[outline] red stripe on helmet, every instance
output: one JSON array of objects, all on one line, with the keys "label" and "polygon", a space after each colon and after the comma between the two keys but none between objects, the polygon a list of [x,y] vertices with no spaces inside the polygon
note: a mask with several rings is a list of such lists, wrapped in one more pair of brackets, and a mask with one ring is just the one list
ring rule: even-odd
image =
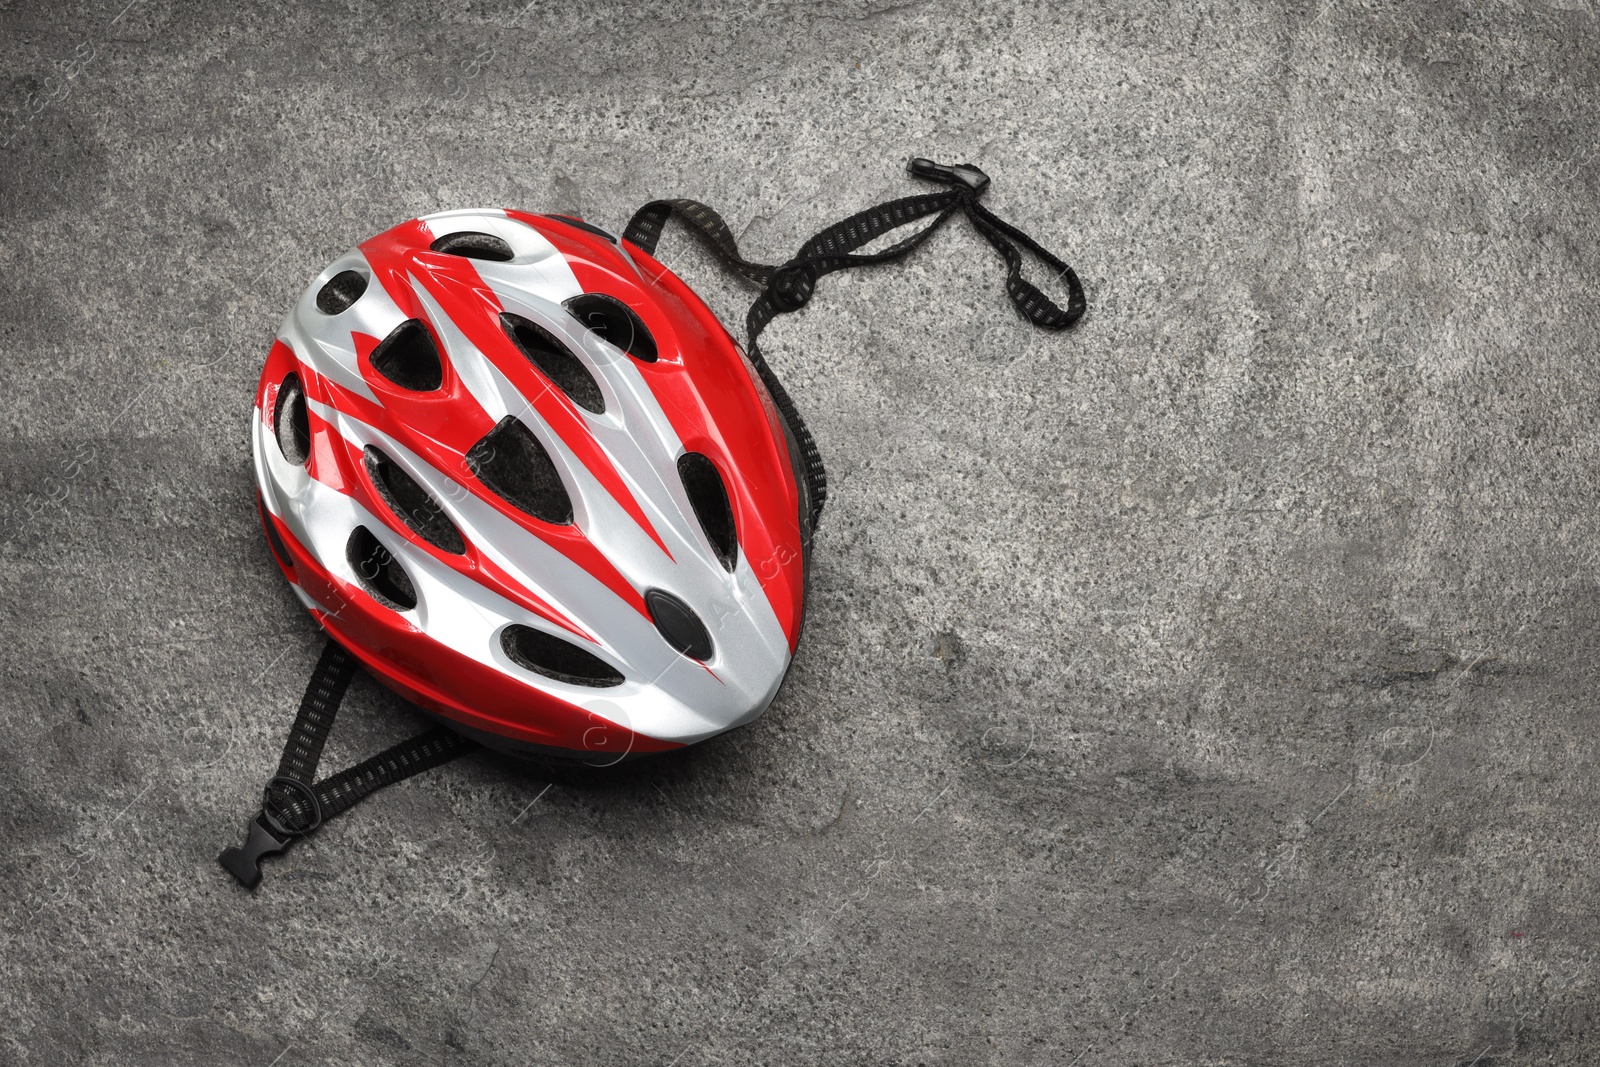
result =
[{"label": "red stripe on helmet", "polygon": [[[589,640],[591,635],[469,542],[467,559],[440,551],[419,537],[397,519],[389,520],[391,513],[366,476],[364,452],[338,432],[337,428],[308,407],[312,444],[307,466],[311,477],[332,489],[354,499],[390,527],[456,570],[557,625]],[[395,417],[383,413],[372,424],[404,443],[442,474],[560,553],[646,617],[649,611],[641,594],[575,526],[557,526],[532,518],[481,486],[466,465],[464,457],[397,427]]]},{"label": "red stripe on helmet", "polygon": [[687,285],[651,257],[630,245],[627,256],[608,240],[556,220],[507,209],[507,216],[534,227],[560,250],[584,291],[608,294],[630,305],[656,338],[659,357],[655,363],[634,363],[686,450],[703,453],[713,460],[728,487],[739,543],[794,651],[798,641],[804,593],[804,566],[798,513],[800,492],[790,460],[781,416],[725,328]]},{"label": "red stripe on helmet", "polygon": [[[510,573],[485,554],[479,546],[464,536],[465,554],[447,553],[420,536],[396,514],[372,483],[370,476],[351,477],[348,484],[348,495],[383,523],[391,531],[444,565],[555,625],[591,642],[596,639],[572,619],[516,580]],[[340,435],[339,440],[345,447],[346,470],[366,472],[365,450]]]},{"label": "red stripe on helmet", "polygon": [[[385,409],[373,400],[307,367],[302,375],[307,397],[347,414],[369,425],[375,425],[385,420]],[[366,336],[354,333],[354,337]]]},{"label": "red stripe on helmet", "polygon": [[344,495],[351,495],[361,480],[354,477],[355,470],[348,463],[345,440],[333,426],[307,404],[307,416],[311,442],[306,467],[311,478]]},{"label": "red stripe on helmet", "polygon": [[281,339],[275,338],[269,352],[258,384],[257,407],[269,433],[275,433],[273,418],[276,409],[278,393],[284,379],[292,372],[300,372],[303,381],[306,375],[301,369],[291,347]]},{"label": "red stripe on helmet", "polygon": [[[279,384],[291,370],[300,376],[307,398],[350,415],[402,444],[447,477],[557,551],[646,618],[650,617],[643,597],[609,559],[574,526],[557,527],[529,517],[480,484],[465,464],[465,455],[493,426],[493,422],[456,375],[447,358],[442,358],[442,389],[425,395],[398,388],[371,368],[370,355],[380,339],[352,332],[359,371],[377,399],[377,403],[302,365],[288,344],[276,339],[269,353],[258,394],[264,420],[270,423]],[[318,418],[313,429],[313,454],[307,469],[318,480],[347,495],[354,475],[335,449],[316,443],[334,430]],[[380,248],[373,270],[402,313],[433,328],[404,271],[403,251],[391,254],[388,269],[378,269],[383,256]],[[485,575],[497,573],[507,586],[523,590],[517,602],[530,606],[538,597],[488,560]],[[415,233],[417,222],[396,228]],[[571,630],[570,620],[559,624]]]},{"label": "red stripe on helmet", "polygon": [[[682,747],[681,743],[650,737],[604,718],[438,643],[397,612],[380,604],[358,586],[343,581],[325,569],[279,518],[263,511],[289,552],[299,586],[324,609],[312,611],[325,630],[381,682],[428,710],[472,728],[530,743],[606,758],[632,753],[660,752]],[[471,694],[470,708],[451,694]]]},{"label": "red stripe on helmet", "polygon": [[609,494],[670,559],[671,554],[577,408],[560,389],[552,389],[542,373],[520,353],[500,325],[499,317],[504,309],[468,257],[428,251],[433,234],[421,220],[412,220],[362,244],[360,248],[388,291],[404,289],[408,296],[407,315],[425,320],[419,301],[405,280],[409,277],[419,282],[471,344],[513,384],[530,407]]}]

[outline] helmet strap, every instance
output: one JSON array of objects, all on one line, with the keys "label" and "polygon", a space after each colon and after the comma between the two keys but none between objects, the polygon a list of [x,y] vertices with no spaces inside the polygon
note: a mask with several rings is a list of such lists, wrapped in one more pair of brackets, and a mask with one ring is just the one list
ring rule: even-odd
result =
[{"label": "helmet strap", "polygon": [[446,763],[479,747],[448,728],[439,727],[399,743],[358,764],[318,782],[315,778],[321,755],[346,690],[358,664],[354,657],[330,638],[313,673],[291,729],[277,772],[265,787],[261,810],[248,821],[244,846],[225,848],[217,859],[246,889],[255,889],[262,878],[260,859],[287,851],[294,841],[312,833],[328,818],[343,812],[376,790]]},{"label": "helmet strap", "polygon": [[[692,199],[653,200],[635,212],[622,237],[652,256],[668,219],[675,215],[695,232],[729,270],[762,290],[746,316],[748,356],[793,431],[803,455],[812,503],[811,526],[815,528],[827,496],[826,474],[819,449],[794,404],[759,351],[758,337],[776,316],[798,310],[809,302],[820,277],[844,269],[885,263],[908,255],[954,214],[960,211],[1007,263],[1007,293],[1016,310],[1036,327],[1060,331],[1073,325],[1083,316],[1087,304],[1081,283],[1072,267],[978,203],[991,180],[980,168],[967,164],[948,166],[917,157],[909,161],[907,170],[915,177],[949,187],[946,191],[902,198],[870,208],[826,228],[804,244],[796,256],[776,267],[745,260],[728,225],[714,209]],[[1022,275],[1023,259],[1019,246],[1043,262],[1067,288],[1067,304],[1064,309]],[[885,234],[930,215],[933,222],[889,247],[868,254],[856,250]]]}]

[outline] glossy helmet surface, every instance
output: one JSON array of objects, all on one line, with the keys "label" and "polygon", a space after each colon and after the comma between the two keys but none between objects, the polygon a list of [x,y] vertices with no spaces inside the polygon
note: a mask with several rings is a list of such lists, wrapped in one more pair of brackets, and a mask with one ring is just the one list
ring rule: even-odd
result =
[{"label": "glossy helmet surface", "polygon": [[385,684],[468,735],[512,753],[617,758],[678,748],[751,721],[772,701],[796,647],[803,619],[810,511],[793,435],[737,343],[688,287],[644,252],[583,221],[505,209],[438,213],[401,224],[342,255],[314,280],[284,319],[258,385],[252,439],[263,522],[272,551],[298,596],[330,635]]}]

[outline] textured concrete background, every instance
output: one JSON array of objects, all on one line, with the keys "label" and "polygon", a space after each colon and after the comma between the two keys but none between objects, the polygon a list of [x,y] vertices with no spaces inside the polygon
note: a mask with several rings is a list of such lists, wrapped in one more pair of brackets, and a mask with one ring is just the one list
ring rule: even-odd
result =
[{"label": "textured concrete background", "polygon": [[[1594,664],[1600,644],[1596,486],[1597,24],[1589,2],[1269,5],[551,4],[233,6],[116,1],[3,7],[0,185],[0,639],[5,650],[0,702],[0,1061],[9,1064],[1363,1064],[1583,1064],[1600,1060]],[[819,538],[809,628],[789,684],[765,719],[674,764],[598,789],[553,785],[477,756],[380,794],[272,867],[257,896],[239,891],[213,861],[252,809],[319,648],[312,626],[269,561],[252,508],[246,425],[255,378],[280,315],[316,270],[353,242],[418,212],[485,204],[577,212],[614,227],[652,196],[690,194],[720,206],[757,258],[781,259],[826,221],[917,187],[899,172],[911,154],[980,163],[996,177],[988,204],[1072,260],[1091,291],[1088,318],[1066,336],[1030,331],[1004,303],[998,259],[961,224],[903,266],[825,282],[813,306],[774,327],[768,352],[817,433],[836,486]],[[333,767],[415,727],[401,703],[362,683],[329,750]],[[679,233],[662,254],[735,321],[745,301]]]}]

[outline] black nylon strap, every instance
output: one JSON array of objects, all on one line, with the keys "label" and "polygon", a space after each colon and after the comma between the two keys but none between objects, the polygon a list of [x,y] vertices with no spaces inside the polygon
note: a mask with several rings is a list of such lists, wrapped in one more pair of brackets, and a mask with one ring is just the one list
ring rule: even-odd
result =
[{"label": "black nylon strap", "polygon": [[472,751],[477,745],[446,727],[438,727],[400,742],[365,760],[318,783],[315,789],[324,819],[340,813],[378,789],[409,778]]},{"label": "black nylon strap", "polygon": [[[1072,268],[1024,233],[984,208],[978,201],[990,178],[973,165],[944,166],[925,159],[912,159],[907,169],[916,177],[950,186],[949,191],[902,198],[864,210],[827,228],[806,242],[793,258],[777,267],[746,260],[727,224],[715,210],[694,200],[674,199],[653,201],[640,208],[626,226],[623,238],[653,256],[667,220],[676,215],[700,237],[732,272],[764,289],[746,314],[747,354],[796,437],[805,465],[812,503],[810,525],[815,528],[827,496],[826,473],[819,449],[793,402],[759,352],[759,334],[778,315],[798,310],[810,301],[819,278],[842,269],[879,264],[900,258],[917,248],[957,211],[963,212],[977,230],[1007,262],[1007,293],[1016,310],[1037,327],[1060,331],[1079,321],[1087,306],[1081,282]],[[1023,257],[1018,245],[1050,267],[1069,293],[1065,309],[1022,275]],[[888,247],[865,255],[856,251],[876,238],[928,216],[935,216],[929,225]]]},{"label": "black nylon strap", "polygon": [[[1080,281],[1071,267],[1030,238],[974,200],[965,206],[968,217],[979,231],[1006,260],[1008,265],[1007,289],[1014,306],[1035,325],[1045,329],[1062,330],[1074,325],[1086,311],[1086,297]],[[1066,284],[1069,291],[1068,307],[1063,309],[1030,282],[1022,277],[1022,256],[1006,238],[1016,241],[1056,272],[1056,278]]]},{"label": "black nylon strap", "polygon": [[325,744],[345,692],[357,666],[356,660],[336,642],[329,639],[312,674],[295,720],[292,725],[277,772],[277,777],[295,779],[309,786],[312,782]]},{"label": "black nylon strap", "polygon": [[736,240],[726,223],[715,210],[699,202],[687,199],[668,199],[650,202],[637,210],[626,227],[623,237],[652,256],[668,219],[675,214],[692,227],[718,254],[723,263],[746,279],[764,286],[774,267],[746,261],[739,252]]},{"label": "black nylon strap", "polygon": [[362,762],[318,782],[315,777],[321,755],[358,662],[336,642],[329,640],[314,670],[288,738],[277,772],[264,790],[262,810],[248,822],[245,846],[227,848],[219,856],[220,864],[251,890],[261,881],[260,858],[285,851],[297,839],[315,831],[323,821],[346,810],[377,789],[420,773],[472,751],[477,745],[443,726],[396,744]]}]

